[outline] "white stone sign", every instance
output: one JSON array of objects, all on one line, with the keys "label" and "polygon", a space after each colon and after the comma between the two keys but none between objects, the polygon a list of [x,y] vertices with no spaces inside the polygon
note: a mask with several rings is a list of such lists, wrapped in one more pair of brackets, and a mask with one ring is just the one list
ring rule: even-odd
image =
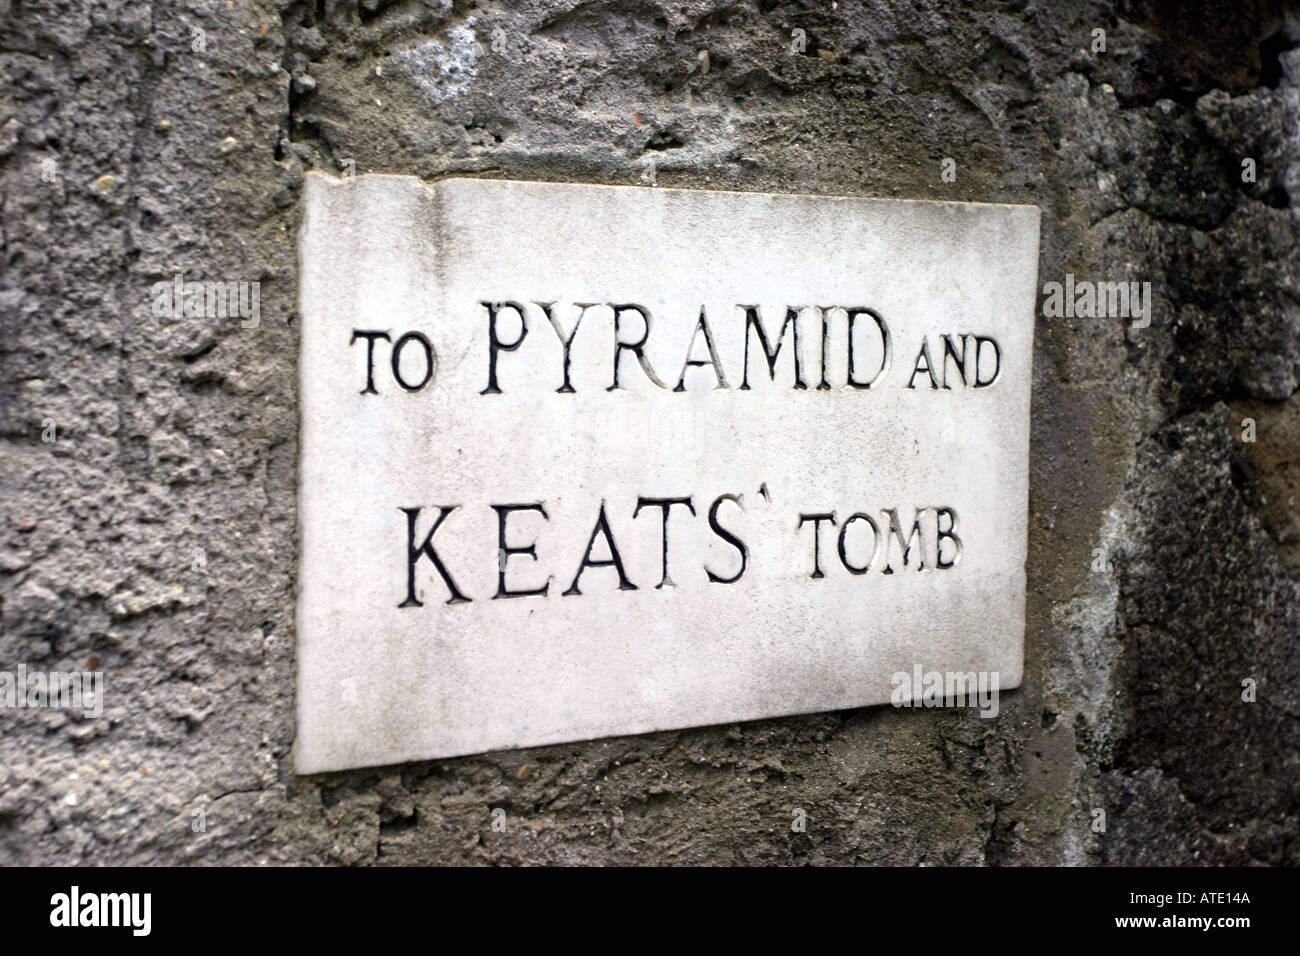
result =
[{"label": "white stone sign", "polygon": [[366,176],[344,181],[309,175],[301,237],[301,451],[297,770],[306,773],[893,702],[934,703],[933,672],[1007,690],[1022,674],[1030,389],[1039,217],[1036,207],[495,181]]}]

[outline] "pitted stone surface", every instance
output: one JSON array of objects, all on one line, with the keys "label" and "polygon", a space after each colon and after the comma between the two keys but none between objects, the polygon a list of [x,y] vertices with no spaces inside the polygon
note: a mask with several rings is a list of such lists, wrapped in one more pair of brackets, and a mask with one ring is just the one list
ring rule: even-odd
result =
[{"label": "pitted stone surface", "polygon": [[[0,859],[10,863],[1145,863],[1296,862],[1300,823],[1288,757],[1300,752],[1291,670],[1296,655],[1295,444],[1300,67],[1293,3],[849,3],[585,0],[534,2],[108,0],[94,4],[11,3],[0,23],[0,247],[0,667],[103,668],[107,701],[98,722],[33,711],[0,714]],[[874,707],[312,776],[293,774],[299,344],[297,240],[306,170],[452,176],[1038,205],[1043,210],[1039,280],[1150,280],[1157,308],[1147,329],[1091,318],[1037,319],[1034,337],[1024,679],[991,722],[968,710]],[[261,322],[154,316],[149,288],[180,273],[193,280],[261,282]],[[1244,678],[1258,681],[1257,704],[1241,701]],[[1094,834],[1092,809],[1107,809],[1107,832]],[[1241,441],[1244,417],[1257,421],[1258,441]],[[794,807],[807,810],[806,832],[791,832]],[[1092,53],[1093,30],[1106,30],[1107,52]],[[507,811],[506,832],[492,829],[492,807]],[[1244,158],[1256,160],[1256,182],[1241,180]]]}]

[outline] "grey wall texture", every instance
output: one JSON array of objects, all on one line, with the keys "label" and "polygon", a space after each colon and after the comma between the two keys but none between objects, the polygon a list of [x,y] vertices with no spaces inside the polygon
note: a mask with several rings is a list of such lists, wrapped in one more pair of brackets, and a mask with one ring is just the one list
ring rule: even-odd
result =
[{"label": "grey wall texture", "polygon": [[[0,712],[0,863],[1295,864],[1300,861],[1300,511],[1300,293],[1300,63],[1298,6],[1281,2],[820,0],[526,0],[513,4],[456,0],[176,0],[0,0],[0,311],[0,669],[102,670],[108,683],[102,719],[25,708]],[[1040,280],[1151,281],[1152,322],[1039,316],[1036,328],[1025,681],[991,721],[966,710],[872,708],[310,777],[293,776],[298,198],[305,169],[528,179],[1038,204],[1043,211]],[[260,322],[154,316],[150,287],[174,277],[261,283]],[[520,223],[529,241],[545,241],[546,223]]]}]

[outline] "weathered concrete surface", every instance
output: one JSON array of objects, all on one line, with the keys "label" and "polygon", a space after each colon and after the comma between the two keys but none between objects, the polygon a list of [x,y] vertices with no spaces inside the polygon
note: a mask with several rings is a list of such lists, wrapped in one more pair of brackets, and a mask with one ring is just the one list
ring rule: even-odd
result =
[{"label": "weathered concrete surface", "polygon": [[[514,3],[41,2],[10,0],[0,33],[0,243],[0,441],[0,668],[105,669],[106,718],[85,723],[51,711],[0,712],[0,858],[6,862],[1297,863],[1298,857],[1297,377],[1300,369],[1296,191],[1300,186],[1300,28],[1281,3],[995,3],[718,3],[707,0]],[[345,170],[362,171],[1036,203],[1043,208],[1040,279],[1151,280],[1158,307],[1145,330],[1115,319],[1040,319],[1036,333],[1025,681],[990,722],[963,711],[867,709],[297,779],[292,776],[297,199],[304,169]],[[154,317],[148,289],[180,270],[193,279],[261,281],[261,322]],[[942,158],[957,160],[956,183],[940,180]],[[1257,182],[1241,182],[1241,159],[1256,160]],[[792,809],[807,811],[807,832],[791,832]],[[1242,442],[1242,417],[1256,420],[1257,442]],[[1106,30],[1107,52],[1090,52],[1093,29]],[[806,31],[805,53],[789,52],[793,29]],[[492,831],[492,808],[507,811],[506,832]],[[1257,702],[1241,701],[1244,679],[1257,681]]]}]

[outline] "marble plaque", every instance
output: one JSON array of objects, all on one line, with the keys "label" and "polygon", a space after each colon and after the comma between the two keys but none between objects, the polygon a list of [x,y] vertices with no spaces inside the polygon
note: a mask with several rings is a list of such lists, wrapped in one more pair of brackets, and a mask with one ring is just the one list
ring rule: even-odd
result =
[{"label": "marble plaque", "polygon": [[922,704],[924,674],[990,675],[1002,691],[1019,685],[1023,658],[1030,387],[1040,211],[1022,206],[459,179],[432,183],[384,174],[343,180],[308,174],[300,242],[301,320],[297,771],[307,773],[877,704]]}]

